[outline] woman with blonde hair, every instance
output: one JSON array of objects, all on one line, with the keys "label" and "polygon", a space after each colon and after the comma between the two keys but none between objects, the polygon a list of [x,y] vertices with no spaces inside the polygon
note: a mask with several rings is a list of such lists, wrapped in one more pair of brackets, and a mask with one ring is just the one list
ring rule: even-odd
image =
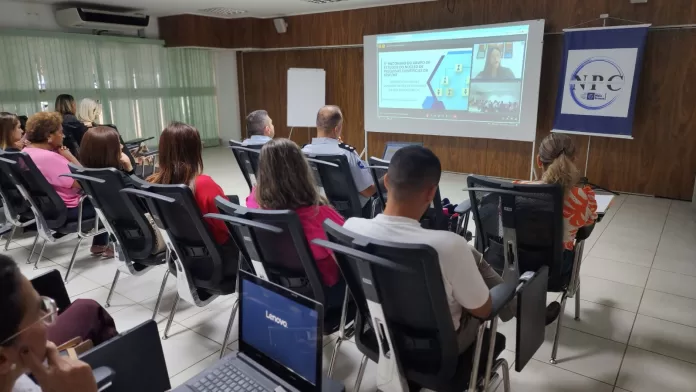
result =
[{"label": "woman with blonde hair", "polygon": [[61,94],[56,98],[55,105],[55,111],[59,113],[62,117],[62,126],[65,137],[64,144],[75,157],[79,157],[79,147],[87,127],[78,120],[76,116],[77,108],[76,102],[73,96],[68,94]]},{"label": "woman with blonde hair", "polygon": [[79,121],[83,123],[86,127],[90,128],[96,126],[100,118],[102,111],[101,105],[97,102],[89,98],[85,98],[80,101],[79,107],[78,105],[76,116]]},{"label": "woman with blonde hair", "polygon": [[312,244],[313,239],[327,239],[323,226],[324,220],[329,219],[341,225],[345,222],[344,218],[330,206],[327,200],[318,192],[309,166],[300,147],[290,140],[281,138],[268,141],[261,150],[258,166],[257,184],[246,200],[247,207],[274,210],[293,210],[298,216],[324,284],[328,288],[326,307],[341,307],[345,290],[345,284],[341,278],[338,267],[332,253],[325,248]]}]

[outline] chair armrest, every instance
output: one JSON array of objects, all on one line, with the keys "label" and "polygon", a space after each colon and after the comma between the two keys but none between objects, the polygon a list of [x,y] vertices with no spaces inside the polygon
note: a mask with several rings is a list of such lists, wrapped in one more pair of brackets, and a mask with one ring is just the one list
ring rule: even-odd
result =
[{"label": "chair armrest", "polygon": [[115,371],[109,367],[104,366],[93,369],[93,374],[99,391],[105,390],[106,388],[110,387],[112,383],[115,376]]},{"label": "chair armrest", "polygon": [[79,174],[75,174],[69,173],[71,174],[62,174],[58,176],[61,177],[68,177],[72,178],[76,180],[81,180],[99,183],[100,184],[107,182],[103,179],[101,179],[94,177]]},{"label": "chair armrest", "polygon": [[138,157],[147,157],[159,155],[159,151],[157,150],[151,150],[153,151],[149,151],[141,153],[138,154]]},{"label": "chair armrest", "polygon": [[578,229],[578,231],[576,235],[576,241],[581,241],[587,239],[591,234],[595,226],[595,223],[592,223],[592,224],[584,226]]},{"label": "chair armrest", "polygon": [[122,142],[124,146],[139,144],[138,145],[144,142],[154,139],[154,137],[145,137],[143,138],[138,138]]},{"label": "chair armrest", "polygon": [[471,201],[468,199],[459,203],[455,209],[454,208],[454,212],[459,214],[462,215],[471,211]]},{"label": "chair armrest", "polygon": [[512,301],[515,296],[517,289],[516,281],[513,283],[503,283],[498,285],[494,287],[490,290],[490,294],[492,302],[492,307],[490,315],[484,321],[490,321],[497,317],[502,308]]}]

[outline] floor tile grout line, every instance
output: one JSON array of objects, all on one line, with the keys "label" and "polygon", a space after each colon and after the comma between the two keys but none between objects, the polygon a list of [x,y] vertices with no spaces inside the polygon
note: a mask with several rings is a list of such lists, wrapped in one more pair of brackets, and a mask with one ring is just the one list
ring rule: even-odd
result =
[{"label": "floor tile grout line", "polygon": [[[191,368],[202,362],[211,357],[217,354],[218,354],[219,350],[209,355],[197,362],[191,365],[177,373],[168,378],[171,379],[181,374]],[[173,389],[177,387],[172,386],[172,390]]]},{"label": "floor tile grout line", "polygon": [[592,377],[587,376],[572,370],[567,369],[559,366],[560,365],[554,365],[550,364],[547,362],[533,358],[530,360],[533,360],[542,364],[546,365],[565,371],[567,371],[574,374],[584,378],[588,379],[608,385],[613,387],[616,385],[613,385],[604,381],[596,379]]},{"label": "floor tile grout line", "polygon": [[[632,325],[628,338],[617,374],[614,383],[614,387],[616,388],[622,369],[626,354],[629,347],[630,341],[637,319],[637,313]],[[662,229],[658,243],[658,248],[661,240],[664,229],[672,202],[670,200],[670,204],[667,213],[663,222]],[[638,312],[640,311],[640,306],[642,303],[643,298],[647,288],[644,288],[640,298]],[[655,256],[653,256],[653,264],[654,262]],[[646,281],[646,287],[647,285],[647,279]]]}]

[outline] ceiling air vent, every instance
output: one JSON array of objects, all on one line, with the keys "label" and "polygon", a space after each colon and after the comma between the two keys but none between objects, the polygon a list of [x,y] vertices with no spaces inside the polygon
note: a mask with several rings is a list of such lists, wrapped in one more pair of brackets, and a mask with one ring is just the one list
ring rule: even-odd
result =
[{"label": "ceiling air vent", "polygon": [[216,8],[211,8],[199,10],[199,13],[211,16],[223,18],[232,18],[237,16],[243,14],[247,13],[249,11],[236,9],[221,7],[214,7]]}]

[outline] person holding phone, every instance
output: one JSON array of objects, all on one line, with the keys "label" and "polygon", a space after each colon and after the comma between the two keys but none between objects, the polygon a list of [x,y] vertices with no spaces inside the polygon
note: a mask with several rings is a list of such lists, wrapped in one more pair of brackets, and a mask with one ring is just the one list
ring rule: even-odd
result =
[{"label": "person holding phone", "polygon": [[[15,262],[7,256],[0,255],[0,338],[0,392],[97,392],[97,385],[91,367],[84,362],[60,355],[55,345],[47,340],[48,329],[58,319],[56,303],[49,298],[39,296],[29,280],[22,275]],[[26,374],[32,374],[36,382],[32,381]]]}]

